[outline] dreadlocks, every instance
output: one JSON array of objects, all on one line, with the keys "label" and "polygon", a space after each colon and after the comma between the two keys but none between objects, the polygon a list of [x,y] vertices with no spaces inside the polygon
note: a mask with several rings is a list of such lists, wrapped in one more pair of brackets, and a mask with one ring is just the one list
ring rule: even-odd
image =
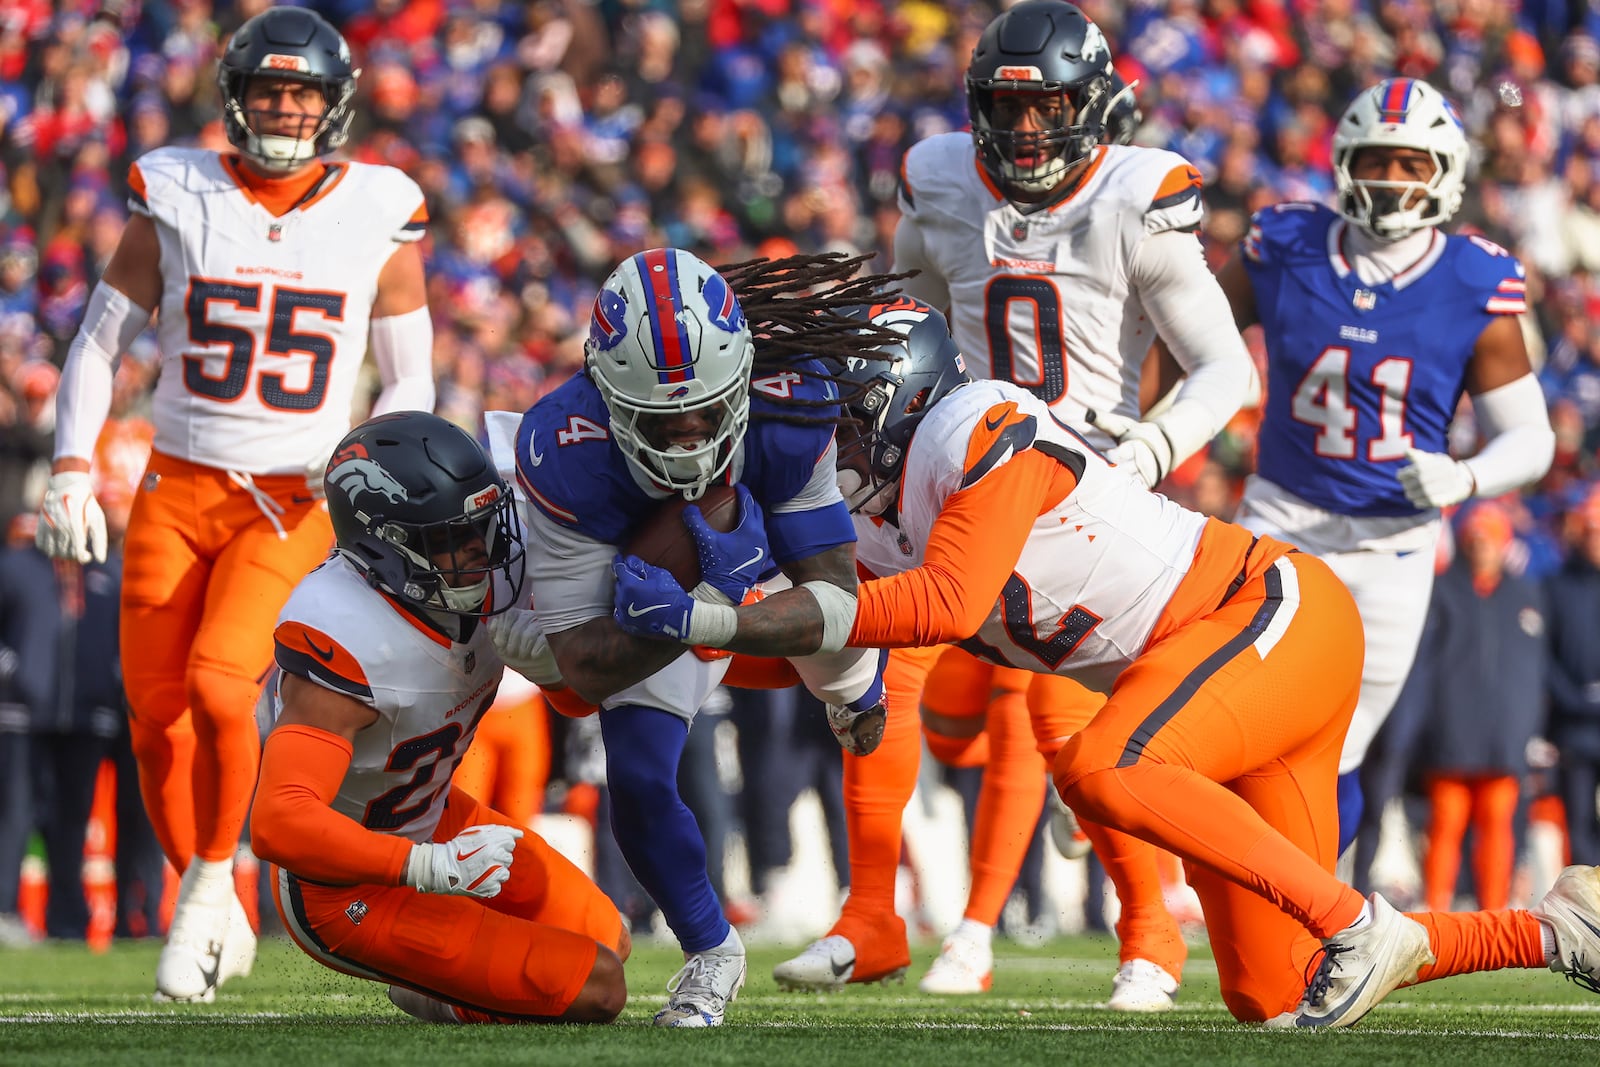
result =
[{"label": "dreadlocks", "polygon": [[[809,378],[833,382],[852,394],[862,388],[807,363],[816,359],[842,366],[849,357],[888,361],[894,358],[878,349],[903,344],[903,337],[895,330],[843,314],[842,309],[860,305],[888,303],[901,294],[892,284],[911,275],[907,273],[853,275],[871,258],[870,253],[849,257],[839,251],[746,261],[716,268],[734,290],[754,338],[753,375],[787,371]],[[766,417],[798,424],[837,423],[848,419],[835,413],[851,396],[832,401],[768,396],[770,403],[792,410]],[[829,414],[806,414],[806,408],[829,408]]]}]

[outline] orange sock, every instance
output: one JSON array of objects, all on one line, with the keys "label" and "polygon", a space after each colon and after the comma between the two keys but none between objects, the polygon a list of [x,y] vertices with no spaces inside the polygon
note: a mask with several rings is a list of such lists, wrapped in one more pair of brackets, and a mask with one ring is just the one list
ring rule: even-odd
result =
[{"label": "orange sock", "polygon": [[970,844],[971,888],[964,917],[994,927],[1015,883],[1044,804],[1044,765],[1034,743],[1027,707],[1028,673],[1016,670],[996,669],[993,673],[993,691],[986,717],[990,754],[983,775]]},{"label": "orange sock", "polygon": [[1181,979],[1188,951],[1179,926],[1165,906],[1159,867],[1160,850],[1148,843],[1121,832],[1083,818],[1080,813],[1079,820],[1117,893],[1120,909],[1116,930],[1119,941],[1119,962],[1143,958],[1160,966],[1175,978]]},{"label": "orange sock", "polygon": [[1407,913],[1409,917],[1427,928],[1437,962],[1421,970],[1418,983],[1460,974],[1508,968],[1542,968],[1547,965],[1543,945],[1543,926],[1531,912],[1523,910]]}]

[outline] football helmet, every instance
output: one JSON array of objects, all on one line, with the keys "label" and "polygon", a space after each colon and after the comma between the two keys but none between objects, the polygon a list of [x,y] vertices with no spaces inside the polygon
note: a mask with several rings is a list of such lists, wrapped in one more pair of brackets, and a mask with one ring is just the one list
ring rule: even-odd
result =
[{"label": "football helmet", "polygon": [[1130,84],[1121,75],[1113,71],[1110,88],[1110,100],[1107,106],[1105,123],[1106,129],[1105,142],[1123,145],[1130,144],[1135,133],[1145,119],[1134,92],[1139,83],[1137,79]]},{"label": "football helmet", "polygon": [[[1104,138],[1107,110],[1112,100],[1111,52],[1102,33],[1076,6],[1063,0],[1024,0],[988,23],[975,46],[965,79],[972,134],[980,163],[998,185],[1036,195],[1055,189],[1071,166],[1085,159]],[[1056,93],[1062,103],[1063,126],[1023,133],[995,125],[994,108],[997,91]],[[1020,156],[1032,162],[1018,163]]]},{"label": "football helmet", "polygon": [[[288,172],[337,149],[346,142],[353,113],[352,101],[360,71],[353,66],[350,49],[342,34],[315,12],[299,7],[273,7],[245,21],[232,36],[218,64],[217,79],[223,105],[225,130],[230,143],[254,163],[269,171]],[[245,108],[245,91],[251,77],[285,78],[318,86],[326,102],[321,116],[304,116],[305,123],[313,127],[309,137],[295,137],[257,133]]]},{"label": "football helmet", "polygon": [[890,303],[843,308],[841,313],[899,333],[904,340],[875,349],[883,358],[849,357],[837,374],[845,413],[854,422],[856,435],[851,438],[849,422],[842,427],[836,462],[840,488],[851,511],[876,516],[891,510],[896,501],[905,455],[916,427],[931,406],[961,384],[972,381],[961,352],[950,335],[945,316],[928,305],[905,295]]},{"label": "football helmet", "polygon": [[327,464],[323,483],[338,550],[373,586],[399,599],[408,608],[485,618],[515,606],[522,583],[523,542],[511,492],[480,445],[462,428],[430,412],[404,411],[382,415],[359,425],[342,439]]},{"label": "football helmet", "polygon": [[[1450,220],[1462,204],[1470,149],[1463,125],[1453,105],[1440,92],[1424,82],[1409,78],[1392,78],[1365,90],[1350,104],[1337,124],[1333,140],[1333,163],[1338,195],[1338,210],[1342,216],[1380,239],[1394,240]],[[1370,147],[1402,147],[1428,152],[1436,167],[1428,182],[1355,180],[1350,170],[1356,151]],[[1408,209],[1401,206],[1414,191],[1422,194]]]},{"label": "football helmet", "polygon": [[[725,279],[697,256],[677,248],[656,248],[632,256],[612,272],[595,298],[585,350],[586,367],[610,413],[612,437],[628,461],[654,484],[694,499],[729,468],[749,426],[749,381],[754,357],[753,339],[738,299]],[[702,440],[687,443],[667,441],[658,431],[663,419],[686,413],[703,414],[711,430]]]}]

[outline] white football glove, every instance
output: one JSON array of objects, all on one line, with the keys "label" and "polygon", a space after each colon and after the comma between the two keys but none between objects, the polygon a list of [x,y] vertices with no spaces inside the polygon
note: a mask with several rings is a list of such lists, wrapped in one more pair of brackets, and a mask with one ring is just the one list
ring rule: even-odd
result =
[{"label": "white football glove", "polygon": [[76,561],[81,564],[106,561],[107,537],[104,513],[93,493],[91,476],[86,472],[68,471],[51,475],[42,504],[35,542],[41,551],[52,558]]},{"label": "white football glove", "polygon": [[506,664],[543,689],[563,684],[564,680],[543,631],[531,609],[514,608],[488,618],[487,625],[492,643]]},{"label": "white football glove", "polygon": [[450,841],[415,843],[404,867],[403,882],[421,892],[489,898],[497,895],[508,877],[513,860],[515,842],[525,834],[523,830],[500,824],[481,824],[466,828]]},{"label": "white football glove", "polygon": [[1464,463],[1445,454],[1428,452],[1408,448],[1406,452],[1407,464],[1399,469],[1398,478],[1409,501],[1418,508],[1442,508],[1461,502],[1474,494],[1475,480],[1470,468]]},{"label": "white football glove", "polygon": [[1147,488],[1153,488],[1172,470],[1174,455],[1173,445],[1158,423],[1140,421],[1111,413],[1101,413],[1091,410],[1086,413],[1087,421],[1112,437],[1118,443],[1105,454],[1115,464],[1129,463],[1133,466]]}]

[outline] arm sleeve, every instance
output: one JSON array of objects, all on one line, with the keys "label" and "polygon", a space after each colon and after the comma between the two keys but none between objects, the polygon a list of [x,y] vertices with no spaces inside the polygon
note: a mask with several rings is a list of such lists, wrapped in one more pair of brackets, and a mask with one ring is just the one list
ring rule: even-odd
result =
[{"label": "arm sleeve", "polygon": [[130,346],[150,320],[152,314],[133,302],[124,293],[102,282],[96,284],[87,303],[84,318],[69,347],[58,389],[55,458],[69,457],[90,459],[110,408],[116,359]]},{"label": "arm sleeve", "polygon": [[963,639],[976,633],[990,613],[1039,515],[1065,497],[1077,483],[1069,470],[1044,454],[1030,450],[1008,461],[973,486],[952,494],[934,522],[921,566],[884,579],[868,582],[859,587],[857,614],[849,644],[866,647],[928,646]]},{"label": "arm sleeve", "polygon": [[435,402],[435,386],[432,367],[433,329],[428,308],[424,306],[404,314],[373,319],[370,324],[371,347],[383,388],[373,407],[374,416],[396,411],[409,410],[432,412]]},{"label": "arm sleeve", "polygon": [[1555,440],[1542,390],[1532,373],[1473,397],[1473,411],[1487,442],[1477,454],[1464,461],[1474,479],[1474,496],[1495,497],[1538,480],[1549,470],[1554,454]]},{"label": "arm sleeve", "polygon": [[903,214],[896,227],[894,238],[894,272],[918,271],[917,276],[898,282],[899,287],[906,293],[940,310],[950,307],[950,300],[947,282],[928,256],[920,225],[911,214]]},{"label": "arm sleeve", "polygon": [[1174,467],[1195,453],[1222,429],[1243,404],[1251,385],[1252,363],[1240,334],[1235,329],[1227,298],[1205,262],[1201,246],[1193,235],[1172,230],[1148,235],[1136,248],[1130,267],[1132,281],[1148,317],[1186,374],[1169,409],[1154,419],[1173,444]]},{"label": "arm sleeve", "polygon": [[251,823],[252,846],[257,855],[303,878],[334,884],[399,885],[413,843],[403,838],[370,830],[330,807],[348,769],[353,750],[349,742],[333,733],[302,725],[286,725],[273,730],[264,746]]}]

